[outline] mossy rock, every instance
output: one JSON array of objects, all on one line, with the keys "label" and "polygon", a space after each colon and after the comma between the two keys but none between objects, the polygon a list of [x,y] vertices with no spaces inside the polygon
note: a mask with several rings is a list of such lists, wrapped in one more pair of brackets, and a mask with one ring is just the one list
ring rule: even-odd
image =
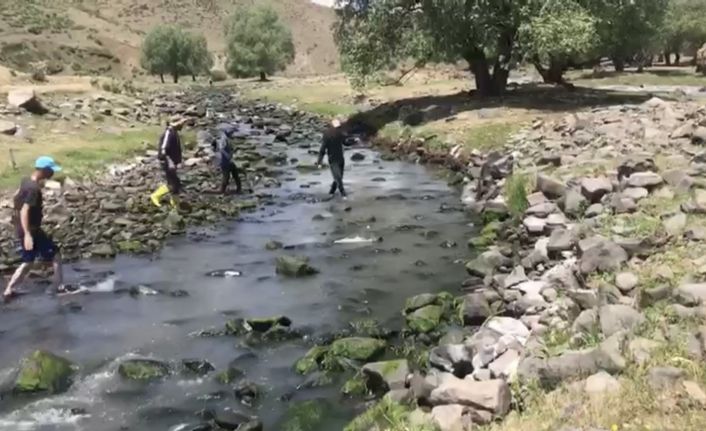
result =
[{"label": "mossy rock", "polygon": [[407,377],[410,372],[409,362],[405,359],[394,360],[371,363],[366,364],[362,369],[368,390],[381,394],[393,389],[403,389],[406,383]]},{"label": "mossy rock", "polygon": [[428,305],[428,306],[421,308],[406,316],[407,326],[413,331],[417,333],[428,333],[436,329],[440,325],[442,316],[444,311],[443,307],[438,305]]},{"label": "mossy rock", "polygon": [[374,359],[384,352],[387,344],[385,341],[373,338],[355,337],[350,337],[337,340],[331,345],[330,355],[334,357],[362,361],[368,361]]},{"label": "mossy rock", "polygon": [[305,375],[310,373],[314,371],[318,368],[319,364],[329,350],[329,348],[325,346],[314,346],[301,358],[296,362],[295,366],[295,370],[300,374]]},{"label": "mossy rock", "polygon": [[365,377],[360,374],[357,374],[345,382],[341,389],[341,394],[352,397],[358,397],[363,396],[367,394],[368,390]]},{"label": "mossy rock", "polygon": [[281,426],[277,428],[283,431],[313,431],[320,428],[328,413],[332,408],[326,400],[320,399],[315,399],[294,403],[287,411],[282,422]]},{"label": "mossy rock", "polygon": [[424,293],[408,298],[405,303],[405,313],[409,313],[429,305],[433,305],[438,303],[438,295],[429,293]]},{"label": "mossy rock", "polygon": [[116,246],[121,253],[127,253],[138,254],[144,252],[144,248],[141,242],[136,240],[127,240],[123,241],[117,242]]},{"label": "mossy rock", "polygon": [[498,235],[502,227],[502,223],[500,221],[494,220],[484,226],[479,235],[470,239],[468,245],[472,248],[483,249],[495,244],[498,239]]},{"label": "mossy rock", "polygon": [[21,393],[31,393],[38,392],[59,393],[65,391],[71,385],[71,381],[75,370],[72,362],[66,359],[45,351],[37,350],[28,357],[22,360],[19,373],[15,381],[14,390]]},{"label": "mossy rock", "polygon": [[276,326],[289,327],[292,322],[288,317],[284,316],[274,316],[267,318],[260,318],[246,319],[246,323],[252,328],[252,331],[259,332],[266,332]]},{"label": "mossy rock", "polygon": [[136,381],[149,381],[163,378],[169,375],[170,371],[169,367],[166,363],[152,359],[130,359],[122,362],[118,369],[119,374],[126,379]]},{"label": "mossy rock", "polygon": [[279,256],[276,261],[276,272],[282,275],[292,277],[301,277],[313,275],[318,273],[318,270],[308,265],[308,258],[293,256]]}]

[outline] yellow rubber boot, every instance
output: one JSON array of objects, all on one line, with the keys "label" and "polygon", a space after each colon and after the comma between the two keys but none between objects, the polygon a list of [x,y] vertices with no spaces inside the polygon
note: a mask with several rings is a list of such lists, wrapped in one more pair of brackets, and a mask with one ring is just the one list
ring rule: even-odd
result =
[{"label": "yellow rubber boot", "polygon": [[171,198],[170,196],[170,206],[174,209],[178,209],[179,207],[179,199],[176,197],[172,196]]},{"label": "yellow rubber boot", "polygon": [[157,188],[157,190],[151,194],[150,198],[153,204],[158,207],[161,207],[161,200],[165,195],[169,193],[169,188],[165,185],[161,185],[161,186]]}]

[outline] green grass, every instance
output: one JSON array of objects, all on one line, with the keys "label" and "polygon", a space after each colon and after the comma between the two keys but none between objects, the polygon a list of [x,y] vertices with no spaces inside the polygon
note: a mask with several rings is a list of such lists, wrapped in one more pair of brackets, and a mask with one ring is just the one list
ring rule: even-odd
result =
[{"label": "green grass", "polygon": [[691,86],[701,86],[706,85],[706,76],[696,74],[693,67],[683,68],[663,68],[652,70],[647,70],[642,73],[636,73],[631,71],[620,73],[610,71],[598,74],[593,74],[592,72],[580,71],[568,73],[568,77],[571,82],[578,85],[587,86],[628,85],[634,86],[643,85]]},{"label": "green grass", "polygon": [[496,123],[492,123],[482,124],[468,129],[465,133],[464,139],[466,148],[477,149],[481,151],[488,151],[501,148],[506,145],[510,137],[515,133],[520,130],[523,124],[515,122],[502,122]]},{"label": "green grass", "polygon": [[410,424],[410,418],[411,408],[391,401],[387,398],[384,398],[375,405],[356,418],[344,428],[344,431],[368,431],[372,430],[385,431],[437,431],[438,429],[434,424]]},{"label": "green grass", "polygon": [[[156,127],[151,127],[139,130],[130,130],[115,134],[93,131],[83,131],[72,134],[40,135],[34,144],[13,144],[14,156],[17,166],[17,171],[10,168],[9,151],[0,153],[0,189],[15,188],[21,178],[31,173],[33,161],[40,155],[51,155],[64,168],[63,175],[70,177],[81,177],[88,176],[104,168],[108,164],[123,160],[145,149],[145,144],[149,145],[158,139],[160,129]],[[189,139],[187,134],[185,141]]]}]

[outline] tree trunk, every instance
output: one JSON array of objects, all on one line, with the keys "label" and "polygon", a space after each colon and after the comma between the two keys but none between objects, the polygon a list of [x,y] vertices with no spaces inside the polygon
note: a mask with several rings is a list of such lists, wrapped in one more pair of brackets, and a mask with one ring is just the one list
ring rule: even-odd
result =
[{"label": "tree trunk", "polygon": [[671,66],[671,52],[667,51],[665,51],[664,56],[664,61],[666,66]]},{"label": "tree trunk", "polygon": [[196,76],[192,74],[192,82],[196,82]]},{"label": "tree trunk", "polygon": [[178,83],[179,75],[177,74],[173,74],[173,81],[175,84]]},{"label": "tree trunk", "polygon": [[493,79],[490,73],[487,60],[484,55],[482,57],[469,61],[471,71],[474,75],[476,90],[479,95],[484,97],[495,95],[493,81]]},{"label": "tree trunk", "polygon": [[162,74],[158,75],[160,76],[161,82],[163,85],[165,82],[164,75]]},{"label": "tree trunk", "polygon": [[260,81],[264,82],[267,81],[267,76],[265,72],[263,71],[261,71],[260,74]]},{"label": "tree trunk", "polygon": [[557,60],[552,60],[549,65],[549,68],[545,68],[541,63],[537,57],[533,61],[534,66],[538,72],[542,77],[544,83],[564,85],[566,82],[563,77],[563,74],[566,68],[563,63]]},{"label": "tree trunk", "polygon": [[613,57],[613,62],[615,69],[616,72],[624,72],[625,68],[625,62],[623,58],[617,57]]},{"label": "tree trunk", "polygon": [[676,52],[675,55],[675,60],[674,65],[679,67],[680,63],[681,56],[679,52]]}]

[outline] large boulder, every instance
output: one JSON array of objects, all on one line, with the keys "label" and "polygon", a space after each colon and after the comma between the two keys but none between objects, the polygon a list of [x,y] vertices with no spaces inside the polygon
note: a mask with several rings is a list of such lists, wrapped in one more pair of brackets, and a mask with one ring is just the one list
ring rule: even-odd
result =
[{"label": "large boulder", "polygon": [[431,412],[432,419],[440,431],[470,431],[472,428],[472,418],[468,413],[469,407],[457,404],[450,405],[440,405],[433,408]]},{"label": "large boulder", "polygon": [[498,250],[493,249],[486,251],[466,264],[466,269],[469,275],[483,277],[491,275],[499,268],[503,266],[508,266],[512,265],[512,260],[501,253]]},{"label": "large boulder", "polygon": [[658,174],[654,172],[639,172],[631,174],[627,181],[627,185],[630,187],[637,187],[641,188],[652,189],[659,185],[663,184],[663,178]]},{"label": "large boulder", "polygon": [[332,344],[329,354],[339,358],[362,361],[368,361],[374,359],[384,352],[386,346],[386,342],[382,340],[372,338],[354,337],[350,337],[337,340]]},{"label": "large boulder", "polygon": [[494,417],[500,418],[505,416],[509,412],[511,400],[511,391],[506,381],[499,379],[480,382],[467,379],[459,379],[451,378],[444,380],[440,386],[432,391],[430,398],[432,405],[443,405],[456,404],[468,406],[476,409],[492,413]]},{"label": "large boulder", "polygon": [[582,254],[579,267],[582,274],[587,275],[596,272],[604,272],[613,271],[619,269],[623,263],[628,260],[627,252],[620,246],[609,240],[601,239],[596,242],[593,246],[585,250]]},{"label": "large boulder", "polygon": [[120,364],[118,368],[118,372],[120,376],[126,379],[136,381],[145,381],[154,380],[166,377],[170,371],[169,366],[165,363],[161,361],[153,359],[127,359]]},{"label": "large boulder", "polygon": [[310,266],[308,258],[293,256],[281,256],[276,258],[276,272],[282,275],[292,277],[300,277],[312,275],[318,273],[318,270]]},{"label": "large boulder", "polygon": [[14,388],[15,392],[26,393],[41,392],[56,393],[63,392],[70,386],[74,371],[74,366],[69,360],[45,351],[38,350],[33,353],[22,361],[20,365],[20,370],[15,381]]},{"label": "large boulder", "polygon": [[592,203],[599,203],[602,197],[611,192],[613,189],[612,183],[608,178],[601,176],[602,177],[590,178],[585,178],[581,180],[581,191],[585,198]]},{"label": "large boulder", "polygon": [[386,392],[390,390],[401,389],[405,388],[407,377],[410,373],[410,369],[407,360],[403,359],[401,360],[394,360],[379,362],[369,363],[362,367],[362,371],[366,378],[366,386],[374,392]]},{"label": "large boulder", "polygon": [[48,111],[42,104],[36,94],[32,89],[17,89],[9,92],[7,100],[9,105],[15,107],[24,109],[31,113],[41,115],[46,114]]},{"label": "large boulder", "polygon": [[541,192],[546,196],[550,198],[558,198],[564,195],[566,191],[566,185],[560,181],[541,173],[536,176],[536,186],[537,190]]},{"label": "large boulder", "polygon": [[679,286],[676,291],[676,298],[682,305],[689,306],[693,306],[706,303],[706,283],[686,283]]},{"label": "large boulder", "polygon": [[475,292],[464,296],[460,309],[460,313],[461,319],[464,325],[468,325],[475,326],[483,324],[487,318],[491,316],[492,312],[490,305],[486,296],[480,292]]},{"label": "large boulder", "polygon": [[606,305],[600,307],[598,314],[601,329],[605,336],[608,337],[619,332],[624,331],[632,332],[645,322],[645,317],[636,310],[626,305],[618,304]]},{"label": "large boulder", "polygon": [[433,368],[459,376],[465,376],[473,371],[472,361],[473,357],[473,352],[470,346],[463,344],[446,344],[435,347],[430,351],[429,358],[429,363]]}]

